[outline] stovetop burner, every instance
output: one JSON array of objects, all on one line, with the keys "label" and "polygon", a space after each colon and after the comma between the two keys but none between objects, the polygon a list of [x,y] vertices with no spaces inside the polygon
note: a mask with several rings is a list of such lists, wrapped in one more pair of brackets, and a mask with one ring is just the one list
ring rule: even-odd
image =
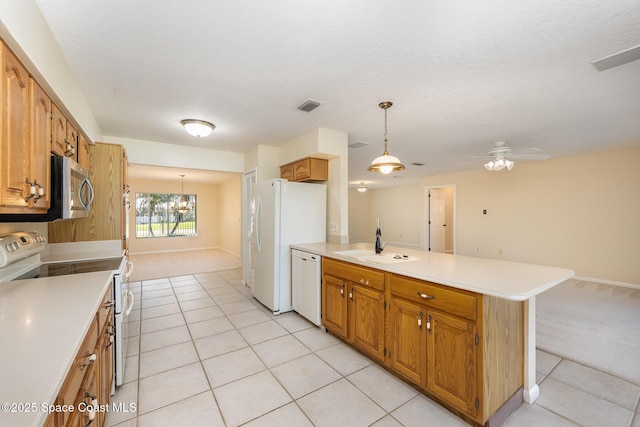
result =
[{"label": "stovetop burner", "polygon": [[122,261],[122,257],[110,258],[97,260],[83,261],[66,262],[46,264],[42,264],[13,279],[18,280],[58,276],[84,273],[101,271],[118,270]]}]

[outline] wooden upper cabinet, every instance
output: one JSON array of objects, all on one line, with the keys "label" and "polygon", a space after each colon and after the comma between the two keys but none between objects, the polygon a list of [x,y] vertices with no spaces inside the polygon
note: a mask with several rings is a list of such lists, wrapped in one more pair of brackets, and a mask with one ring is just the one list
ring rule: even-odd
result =
[{"label": "wooden upper cabinet", "polygon": [[67,120],[55,103],[52,103],[52,110],[51,119],[52,123],[51,146],[51,152],[56,155],[65,157],[66,145],[65,141],[67,136]]},{"label": "wooden upper cabinet", "polygon": [[50,149],[51,127],[51,101],[49,97],[39,85],[32,79],[30,79],[30,150],[31,148],[30,158],[32,163],[29,177],[33,182],[38,184],[38,193],[41,187],[43,194],[37,198],[33,198],[32,202],[35,207],[46,209],[50,208]]},{"label": "wooden upper cabinet", "polygon": [[314,157],[308,157],[287,164],[280,167],[281,178],[293,181],[303,182],[326,181],[328,180],[328,160]]},{"label": "wooden upper cabinet", "polygon": [[287,164],[280,167],[280,175],[281,179],[286,179],[290,181],[294,181],[294,163],[289,163],[291,164]]},{"label": "wooden upper cabinet", "polygon": [[73,159],[77,161],[78,143],[78,132],[74,125],[67,120],[66,131],[65,148],[65,156]]},{"label": "wooden upper cabinet", "polygon": [[0,145],[0,160],[2,164],[0,175],[0,212],[15,212],[4,208],[28,207],[29,202],[26,198],[30,192],[30,187],[26,182],[30,172],[29,145],[29,77],[27,71],[7,47],[1,43],[0,63],[2,74],[2,80],[0,84],[0,98],[1,102],[0,111],[1,134]]},{"label": "wooden upper cabinet", "polygon": [[90,170],[90,148],[89,150],[90,145],[86,139],[82,134],[78,134],[77,154],[76,152],[77,162],[86,170]]}]

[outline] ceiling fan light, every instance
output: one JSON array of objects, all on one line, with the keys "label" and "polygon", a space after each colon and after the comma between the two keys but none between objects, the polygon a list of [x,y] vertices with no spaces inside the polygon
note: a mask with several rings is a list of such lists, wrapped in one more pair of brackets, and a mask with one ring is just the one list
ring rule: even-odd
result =
[{"label": "ceiling fan light", "polygon": [[494,162],[492,161],[490,161],[486,163],[485,162],[484,166],[487,170],[492,171],[494,166]]},{"label": "ceiling fan light", "polygon": [[215,125],[209,122],[201,120],[193,119],[185,119],[181,121],[181,123],[187,132],[193,136],[200,138],[201,137],[205,137],[211,134],[212,130],[215,129]]},{"label": "ceiling fan light", "polygon": [[506,166],[508,170],[510,170],[514,167],[515,163],[514,162],[509,160],[505,160],[505,166]]}]

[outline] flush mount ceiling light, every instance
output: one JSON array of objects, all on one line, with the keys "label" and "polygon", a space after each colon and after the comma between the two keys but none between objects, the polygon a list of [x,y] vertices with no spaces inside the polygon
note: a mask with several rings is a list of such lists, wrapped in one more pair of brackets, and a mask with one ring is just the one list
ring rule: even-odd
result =
[{"label": "flush mount ceiling light", "polygon": [[209,135],[215,127],[215,125],[209,122],[201,120],[193,119],[185,119],[180,122],[188,133],[196,137],[205,137]]},{"label": "flush mount ceiling light", "polygon": [[499,171],[505,168],[510,171],[514,166],[516,164],[512,161],[504,158],[504,154],[499,152],[496,156],[495,161],[493,160],[486,163],[484,165],[485,168],[490,171]]},{"label": "flush mount ceiling light", "polygon": [[405,167],[397,157],[389,155],[387,147],[388,145],[387,118],[387,109],[393,105],[391,101],[380,102],[379,107],[383,109],[385,113],[384,151],[383,155],[374,159],[368,169],[370,171],[380,172],[387,175],[393,171],[399,171],[405,169]]},{"label": "flush mount ceiling light", "polygon": [[365,192],[367,191],[367,187],[365,186],[363,180],[361,183],[360,181],[360,185],[357,189],[358,192]]}]

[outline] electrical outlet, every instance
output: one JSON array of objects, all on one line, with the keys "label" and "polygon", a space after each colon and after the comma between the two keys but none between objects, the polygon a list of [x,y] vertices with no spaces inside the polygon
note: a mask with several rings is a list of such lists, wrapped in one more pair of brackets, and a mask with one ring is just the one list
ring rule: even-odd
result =
[{"label": "electrical outlet", "polygon": [[329,232],[332,233],[338,233],[339,231],[339,227],[337,222],[331,222],[329,226]]}]

